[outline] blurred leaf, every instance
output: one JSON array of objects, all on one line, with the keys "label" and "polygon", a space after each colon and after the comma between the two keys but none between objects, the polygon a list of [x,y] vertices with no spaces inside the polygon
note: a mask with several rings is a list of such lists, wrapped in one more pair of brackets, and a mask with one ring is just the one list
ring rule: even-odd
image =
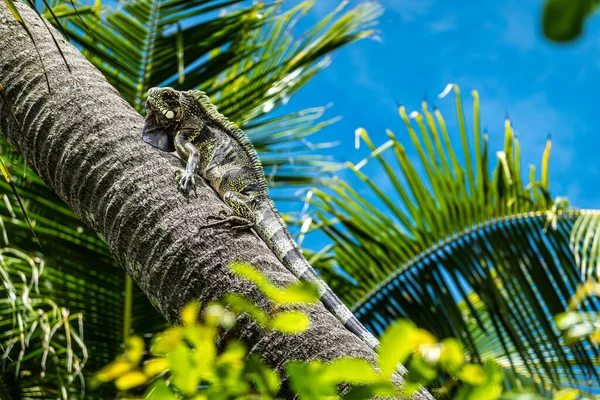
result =
[{"label": "blurred leaf", "polygon": [[546,397],[542,397],[535,393],[531,392],[522,392],[516,391],[518,392],[512,392],[506,393],[501,395],[500,399],[503,400],[542,400]]},{"label": "blurred leaf", "polygon": [[184,325],[189,326],[193,325],[197,322],[199,307],[199,302],[190,302],[184,306],[181,312],[181,321]]},{"label": "blurred leaf", "polygon": [[381,378],[365,360],[342,358],[327,363],[315,360],[307,364],[291,361],[286,364],[286,368],[290,381],[290,385],[300,399],[314,399],[337,398],[337,388],[340,383],[348,383],[356,385],[367,385],[372,389],[358,388],[350,391],[352,397],[343,397],[357,399],[370,394],[384,395],[397,394],[387,380]]},{"label": "blurred leaf", "polygon": [[259,356],[253,354],[249,356],[244,368],[244,374],[255,384],[257,389],[260,394],[276,395],[280,388],[281,382],[277,372],[269,368]]},{"label": "blurred leaf", "polygon": [[182,328],[178,327],[169,328],[153,337],[153,343],[151,349],[152,354],[157,355],[163,355],[167,354],[171,351],[178,347],[183,340],[184,334]]},{"label": "blurred leaf", "polygon": [[167,354],[167,358],[169,363],[169,369],[171,372],[173,385],[177,387],[183,393],[188,395],[193,394],[197,391],[198,385],[200,382],[200,375],[196,371],[197,366],[194,361],[192,351],[186,346],[181,344]]},{"label": "blurred leaf", "polygon": [[420,357],[413,357],[408,364],[408,374],[405,375],[406,382],[403,388],[403,394],[408,397],[411,397],[423,387],[438,376],[437,371],[429,365]]},{"label": "blurred leaf", "polygon": [[[313,380],[313,376],[310,370],[310,364],[306,364],[299,362],[291,361],[286,364],[286,370],[289,377],[290,385],[294,393],[296,393],[301,400],[308,400],[319,399],[319,396],[336,396],[335,390],[331,393],[331,388],[327,388],[316,384]],[[329,390],[328,393],[324,391]]]},{"label": "blurred leaf", "polygon": [[280,312],[273,316],[269,323],[270,328],[277,331],[288,334],[294,334],[303,332],[310,326],[310,319],[303,313],[299,311],[283,311],[285,312]]},{"label": "blurred leaf", "polygon": [[191,327],[187,327],[184,329],[185,337],[188,343],[192,345],[195,350],[193,356],[196,364],[200,371],[199,374],[204,377],[203,369],[208,373],[209,367],[213,364],[217,354],[215,339],[218,331],[213,327],[198,325]]},{"label": "blurred leaf", "polygon": [[389,326],[383,334],[380,340],[380,346],[378,350],[379,364],[384,378],[390,378],[399,364],[403,364],[407,361],[409,357],[420,344],[433,344],[437,342],[434,337],[426,331],[418,329],[412,322],[405,320],[400,320]]},{"label": "blurred leaf", "polygon": [[318,288],[314,283],[308,282],[297,282],[283,289],[276,288],[276,290],[270,291],[269,296],[275,303],[280,305],[301,304],[314,304],[319,301],[318,294]]},{"label": "blurred leaf", "polygon": [[484,369],[484,368],[479,365],[473,364],[468,364],[463,366],[461,370],[457,375],[457,377],[467,384],[474,386],[478,386],[483,384],[488,378]]},{"label": "blurred leaf", "polygon": [[207,306],[204,311],[203,316],[205,324],[215,327],[220,326],[226,329],[230,328],[235,324],[236,316],[235,314],[227,310],[220,304],[216,303],[212,303]]},{"label": "blurred leaf", "polygon": [[231,305],[232,309],[236,312],[241,313],[248,313],[255,321],[264,326],[268,324],[268,317],[266,313],[245,298],[239,295],[235,294],[228,294],[224,299],[224,303]]},{"label": "blurred leaf", "polygon": [[380,382],[382,383],[379,383],[361,386],[354,386],[343,395],[342,399],[352,400],[380,398],[398,397],[398,392],[391,383]]},{"label": "blurred leaf", "polygon": [[268,297],[277,305],[302,304],[313,304],[318,301],[318,288],[314,283],[306,282],[300,282],[292,284],[286,288],[280,289],[267,280],[257,269],[250,265],[243,263],[233,263],[231,267],[232,271],[238,275],[250,281],[254,284]]},{"label": "blurred leaf", "polygon": [[132,371],[128,372],[116,379],[115,384],[119,390],[128,390],[142,385],[146,383],[148,378],[142,372],[138,371]]},{"label": "blurred leaf", "polygon": [[556,393],[553,400],[575,400],[579,398],[579,391],[575,389],[565,389]]},{"label": "blurred leaf", "polygon": [[144,364],[143,369],[145,376],[152,377],[161,373],[168,369],[168,360],[165,358],[155,358],[150,360],[149,360]]},{"label": "blurred leaf", "polygon": [[145,346],[144,342],[142,338],[138,336],[132,336],[127,339],[125,344],[126,348],[125,353],[126,360],[135,365],[139,364],[142,358],[144,352]]},{"label": "blurred leaf", "polygon": [[572,312],[566,312],[559,314],[555,317],[555,321],[559,330],[566,330],[575,325],[579,324],[583,322],[583,318],[580,313]]},{"label": "blurred leaf", "polygon": [[326,365],[325,369],[320,378],[325,381],[336,382],[344,382],[354,384],[374,384],[382,381],[381,376],[375,372],[372,366],[365,359],[349,358],[342,358],[332,361]]},{"label": "blurred leaf", "polygon": [[453,373],[459,370],[463,366],[464,362],[464,357],[463,348],[459,341],[455,339],[451,338],[447,338],[442,341],[442,350],[440,356],[440,364],[443,369],[448,372]]},{"label": "blurred leaf", "polygon": [[118,359],[111,363],[106,366],[97,372],[96,376],[100,381],[104,382],[108,382],[113,380],[125,374],[135,367],[136,365],[122,359]]},{"label": "blurred leaf", "polygon": [[164,380],[161,379],[154,384],[148,391],[144,398],[147,400],[175,400],[179,398],[169,389]]},{"label": "blurred leaf", "polygon": [[264,275],[259,272],[256,268],[248,264],[239,262],[234,262],[236,263],[232,263],[231,268],[232,272],[248,280],[258,287],[265,294],[272,290],[273,286]]},{"label": "blurred leaf", "polygon": [[576,1],[566,0],[546,0],[543,13],[543,28],[544,34],[548,39],[559,42],[571,41],[578,37],[583,30],[583,26],[585,19],[593,13],[598,4],[597,0],[580,0]]}]

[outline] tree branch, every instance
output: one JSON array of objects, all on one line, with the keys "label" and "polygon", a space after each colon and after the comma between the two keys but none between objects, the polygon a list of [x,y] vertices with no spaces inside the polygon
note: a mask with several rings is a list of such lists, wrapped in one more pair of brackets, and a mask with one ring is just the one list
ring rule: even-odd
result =
[{"label": "tree branch", "polygon": [[[80,53],[51,28],[71,68],[70,73],[41,19],[30,9],[21,3],[17,5],[34,37],[50,81],[51,93],[47,89],[42,66],[30,39],[2,2],[0,6],[0,82],[4,87],[19,124],[10,117],[7,105],[0,100],[0,121],[3,133],[14,147],[22,153],[31,167],[108,245],[112,254],[170,323],[177,324],[180,310],[189,300],[198,299],[203,303],[219,299],[229,291],[243,294],[262,307],[269,302],[256,288],[232,275],[228,269],[230,262],[238,260],[250,263],[277,284],[286,285],[296,281],[259,238],[250,231],[240,232],[227,229],[227,225],[205,228],[207,217],[225,210],[225,206],[210,187],[198,187],[197,194],[185,195],[177,186],[173,174],[181,164],[175,156],[155,150],[141,140],[142,118]],[[249,319],[235,334],[250,345],[251,352],[259,353],[269,364],[281,371],[287,360],[331,360],[344,356],[356,356],[375,362],[375,353],[346,329],[321,305],[305,310],[313,322],[307,332],[299,335],[285,335],[266,331]],[[426,392],[414,398],[430,398]]]}]

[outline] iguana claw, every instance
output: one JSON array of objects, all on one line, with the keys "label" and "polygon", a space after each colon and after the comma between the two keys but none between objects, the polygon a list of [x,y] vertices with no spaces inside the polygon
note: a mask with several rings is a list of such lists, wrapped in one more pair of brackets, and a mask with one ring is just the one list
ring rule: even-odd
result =
[{"label": "iguana claw", "polygon": [[185,190],[188,186],[188,184],[191,184],[191,188],[194,189],[196,184],[195,182],[194,173],[185,169],[178,169],[176,172],[177,177],[177,181],[180,187]]},{"label": "iguana claw", "polygon": [[216,226],[224,223],[228,223],[232,224],[232,229],[239,230],[243,230],[250,229],[254,227],[254,223],[247,219],[236,215],[232,213],[221,211],[218,216],[209,215],[206,221],[215,220],[215,222],[207,223],[203,228]]}]

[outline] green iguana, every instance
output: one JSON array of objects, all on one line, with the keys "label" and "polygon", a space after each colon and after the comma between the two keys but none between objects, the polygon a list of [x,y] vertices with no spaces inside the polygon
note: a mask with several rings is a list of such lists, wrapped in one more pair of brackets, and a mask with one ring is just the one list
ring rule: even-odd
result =
[{"label": "green iguana", "polygon": [[237,227],[252,227],[278,258],[298,279],[316,283],[320,299],[327,309],[339,319],[347,329],[362,339],[374,350],[380,343],[356,318],[352,313],[320,278],[302,254],[269,196],[266,179],[257,153],[246,135],[234,124],[221,115],[202,91],[177,91],[166,87],[149,89],[146,105],[147,115],[142,134],[144,141],[161,150],[169,152],[176,151],[186,164],[185,168],[178,171],[178,183],[185,190],[189,185],[194,186],[196,173],[206,180],[233,212],[220,222],[230,221]]}]

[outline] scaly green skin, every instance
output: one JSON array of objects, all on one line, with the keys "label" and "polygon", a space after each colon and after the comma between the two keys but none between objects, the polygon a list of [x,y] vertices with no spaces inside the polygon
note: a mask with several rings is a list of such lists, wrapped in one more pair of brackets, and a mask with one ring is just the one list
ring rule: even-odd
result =
[{"label": "scaly green skin", "polygon": [[170,88],[153,88],[149,90],[146,106],[148,113],[142,136],[144,141],[164,151],[176,151],[186,163],[186,167],[178,172],[178,183],[183,188],[195,185],[194,175],[198,174],[203,177],[231,209],[233,213],[222,220],[233,222],[236,228],[253,228],[284,265],[300,280],[317,283],[320,300],[346,327],[374,349],[378,347],[379,342],[354,316],[351,312],[319,277],[303,255],[269,197],[267,184],[258,155],[246,135],[234,124],[221,115],[202,91],[176,91]]}]

